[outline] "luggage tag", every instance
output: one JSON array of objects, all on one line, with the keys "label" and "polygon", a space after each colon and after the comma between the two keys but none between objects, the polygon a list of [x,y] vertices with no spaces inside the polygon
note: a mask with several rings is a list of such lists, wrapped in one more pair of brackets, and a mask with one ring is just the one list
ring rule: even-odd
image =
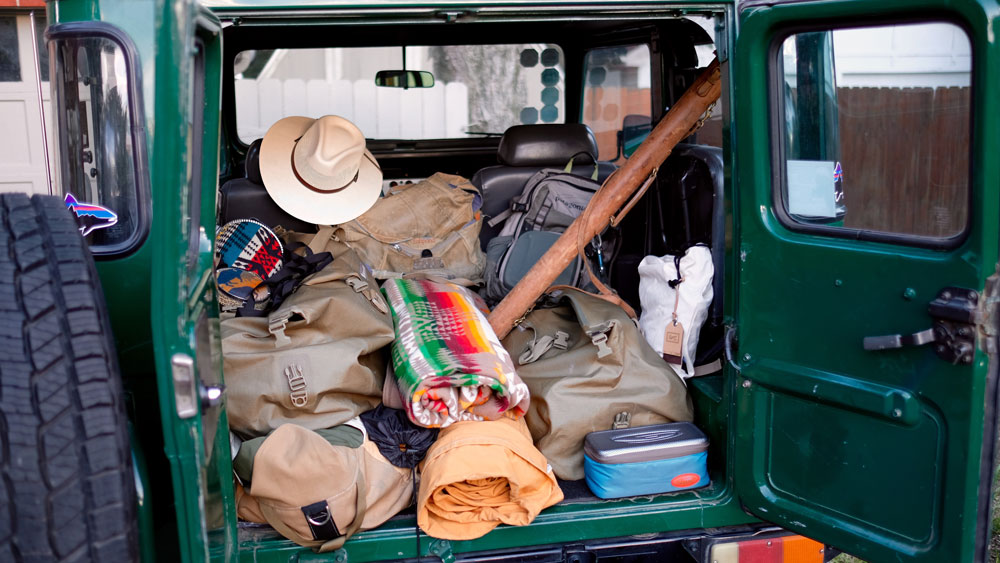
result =
[{"label": "luggage tag", "polygon": [[683,327],[676,319],[676,312],[673,321],[668,323],[664,331],[663,348],[662,357],[669,363],[677,365],[681,365],[682,361]]},{"label": "luggage tag", "polygon": [[677,319],[677,311],[679,303],[679,286],[684,280],[680,273],[679,258],[675,258],[675,263],[678,273],[678,278],[667,283],[675,290],[675,303],[672,315],[672,321],[667,324],[664,330],[662,353],[664,360],[671,364],[682,365],[683,349],[683,340],[684,330],[683,326]]}]

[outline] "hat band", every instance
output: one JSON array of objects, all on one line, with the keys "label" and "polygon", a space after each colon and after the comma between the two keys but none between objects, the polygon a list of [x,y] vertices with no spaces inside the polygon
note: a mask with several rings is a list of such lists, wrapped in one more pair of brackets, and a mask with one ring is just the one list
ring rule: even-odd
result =
[{"label": "hat band", "polygon": [[294,149],[290,154],[291,168],[295,177],[302,185],[315,192],[323,194],[330,194],[338,192],[350,186],[358,180],[360,172],[360,166],[352,179],[340,187],[331,189],[324,189],[314,186],[302,177],[298,172],[295,164],[294,153]]}]

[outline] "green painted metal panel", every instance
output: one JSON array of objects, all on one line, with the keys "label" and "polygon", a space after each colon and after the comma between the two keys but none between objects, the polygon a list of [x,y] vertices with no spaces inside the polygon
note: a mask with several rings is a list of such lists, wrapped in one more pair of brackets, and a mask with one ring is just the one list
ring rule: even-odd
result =
[{"label": "green painted metal panel", "polygon": [[[872,561],[972,561],[982,556],[987,498],[978,493],[988,466],[993,434],[993,396],[987,396],[988,378],[995,378],[995,359],[978,349],[971,365],[948,365],[929,347],[873,352],[862,350],[862,337],[896,333],[907,334],[931,327],[926,305],[946,285],[982,290],[998,261],[1000,173],[995,156],[1000,148],[995,91],[1000,87],[1000,53],[995,35],[1000,10],[995,2],[909,0],[905,1],[826,1],[768,5],[753,2],[743,8],[730,77],[734,87],[736,142],[734,205],[737,211],[731,286],[734,290],[740,370],[735,397],[735,485],[742,503],[757,516]],[[774,45],[793,30],[941,19],[958,23],[968,32],[973,52],[970,230],[963,243],[946,251],[809,234],[788,229],[774,210],[775,168],[784,164],[775,154],[778,129],[771,105],[772,63],[778,61]]]},{"label": "green painted metal panel", "polygon": [[[489,0],[474,2],[463,0],[427,0],[423,1],[403,0],[380,0],[376,2],[361,2],[354,0],[296,0],[292,1],[278,0],[205,0],[202,4],[218,13],[250,11],[260,12],[265,11],[307,10],[315,11],[332,10],[368,9],[376,8],[380,11],[407,9],[451,9],[466,9],[475,11],[484,8],[511,8],[522,9],[561,7],[607,7],[616,4],[605,0],[577,0],[571,3],[554,0]],[[705,4],[682,0],[633,0],[628,5],[655,7],[699,7]],[[710,3],[715,6],[722,4],[734,5],[737,0],[719,0]]]},{"label": "green painted metal panel", "polygon": [[[194,245],[194,261],[189,261],[191,220],[201,225],[205,233],[213,233],[218,164],[221,45],[218,20],[195,2],[95,0],[53,2],[49,11],[50,23],[77,21],[105,21],[123,30],[134,43],[143,76],[142,91],[153,214],[151,231],[144,245],[129,257],[101,262],[99,267],[127,386],[134,380],[133,409],[144,415],[146,410],[159,410],[163,452],[148,449],[152,444],[144,443],[146,463],[166,457],[170,470],[156,467],[157,477],[169,478],[171,486],[146,487],[146,496],[176,524],[160,526],[153,536],[144,522],[141,539],[146,560],[151,552],[167,560],[207,561],[210,542],[222,561],[235,559],[237,546],[228,429],[222,407],[209,408],[204,422],[200,416],[184,419],[177,417],[169,359],[178,353],[210,360],[201,366],[203,378],[221,381],[221,370],[211,362],[213,348],[218,359],[218,339],[209,336],[218,326],[210,275],[213,253],[208,235]],[[195,36],[198,28],[203,29],[205,83],[194,82]],[[207,331],[201,347],[195,332],[198,319],[204,314]],[[203,120],[195,126],[193,100],[202,104]],[[192,178],[194,161],[201,159],[200,177]],[[150,394],[147,379],[156,377],[156,394]],[[201,203],[192,208],[191,198],[199,194]],[[206,530],[215,527],[211,543]],[[203,439],[204,427],[213,430]],[[199,156],[192,151],[200,145]]]},{"label": "green painted metal panel", "polygon": [[[701,534],[704,528],[715,528],[757,522],[742,510],[725,486],[717,485],[707,489],[676,495],[561,505],[545,511],[530,525],[521,527],[501,526],[477,540],[445,542],[455,554],[527,546],[579,542],[594,538],[627,537],[673,530],[691,530],[693,535]],[[341,561],[360,562],[390,560],[415,557],[416,541],[413,517],[395,519],[375,529],[354,535],[341,550],[330,554],[316,554],[281,537],[271,529],[247,528],[240,531],[240,560],[248,562],[309,561]],[[440,541],[421,534],[420,545],[422,555],[432,554],[433,546]],[[713,475],[713,484],[725,480],[721,476]]]}]

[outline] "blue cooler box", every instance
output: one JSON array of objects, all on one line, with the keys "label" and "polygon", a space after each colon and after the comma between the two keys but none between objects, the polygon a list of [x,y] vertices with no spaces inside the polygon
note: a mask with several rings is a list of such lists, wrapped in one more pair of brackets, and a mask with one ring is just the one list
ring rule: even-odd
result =
[{"label": "blue cooler box", "polygon": [[680,422],[589,433],[586,438],[584,465],[587,485],[596,496],[606,499],[664,493],[707,486],[709,482],[707,471],[707,437],[691,422]]}]

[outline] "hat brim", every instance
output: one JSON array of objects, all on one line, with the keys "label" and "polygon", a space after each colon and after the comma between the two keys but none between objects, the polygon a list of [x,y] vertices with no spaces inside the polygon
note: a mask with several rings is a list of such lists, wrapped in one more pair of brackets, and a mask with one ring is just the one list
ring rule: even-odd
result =
[{"label": "hat brim", "polygon": [[311,118],[297,116],[284,118],[275,123],[264,136],[260,149],[259,166],[264,185],[269,195],[285,212],[303,221],[320,225],[333,225],[347,222],[358,217],[374,205],[381,193],[382,183],[382,173],[369,151],[365,150],[366,159],[362,157],[357,179],[339,191],[328,193],[317,192],[299,182],[292,168],[291,156],[296,142],[316,120]]}]

